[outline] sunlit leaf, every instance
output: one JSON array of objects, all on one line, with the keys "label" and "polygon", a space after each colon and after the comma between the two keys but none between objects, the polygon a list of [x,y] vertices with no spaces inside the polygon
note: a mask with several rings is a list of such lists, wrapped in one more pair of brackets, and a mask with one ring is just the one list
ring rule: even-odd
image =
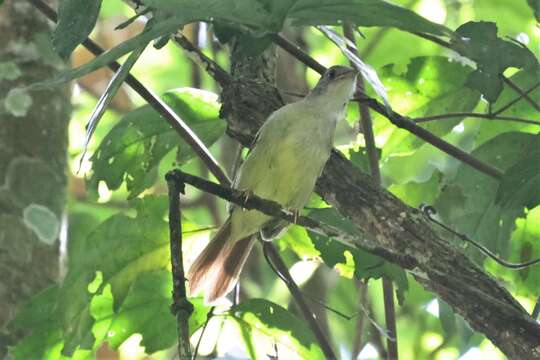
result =
[{"label": "sunlit leaf", "polygon": [[121,306],[132,283],[141,273],[165,268],[169,265],[168,226],[164,219],[167,207],[166,198],[147,198],[136,202],[137,214],[134,218],[121,214],[115,215],[104,222],[86,238],[69,245],[70,260],[69,269],[60,291],[59,305],[62,312],[62,323],[65,333],[65,354],[70,354],[79,346],[83,348],[92,348],[95,339],[91,331],[94,321],[90,312],[90,302],[92,295],[88,289],[88,285],[94,278],[98,270],[102,275],[101,284],[109,283],[115,300],[115,307]]},{"label": "sunlit leaf", "polygon": [[[153,184],[156,179],[156,169],[163,157],[173,150],[178,149],[178,162],[181,166],[195,156],[191,148],[170,126],[159,114],[147,104],[126,115],[105,137],[94,154],[91,158],[93,173],[88,181],[89,187],[92,191],[96,192],[100,181],[104,181],[109,189],[117,189],[125,182],[130,193],[130,197],[134,197]],[[162,98],[192,129],[196,133],[206,146],[212,145],[224,132],[226,124],[219,119],[219,106],[217,102],[217,95],[206,91],[188,88],[180,88],[166,93]]]},{"label": "sunlit leaf", "polygon": [[256,359],[267,359],[268,349],[263,348],[253,341],[254,333],[259,333],[271,339],[276,342],[278,346],[297,354],[299,359],[324,359],[324,356],[315,338],[310,330],[304,322],[282,307],[269,301],[261,299],[251,299],[232,307],[229,312],[230,316],[238,323],[251,356]]},{"label": "sunlit leaf", "polygon": [[[354,248],[338,242],[330,238],[310,232],[308,233],[316,249],[320,252],[320,256],[327,266],[334,269],[337,265],[341,272],[351,271],[357,279],[379,278],[384,275],[396,282],[399,301],[403,303],[404,294],[408,288],[408,282],[404,271],[398,267],[385,261],[381,258],[358,248]],[[357,233],[353,224],[347,219],[342,216],[333,208],[327,208],[323,209],[315,209],[310,211],[309,216],[326,224],[331,225],[352,234]]]},{"label": "sunlit leaf", "polygon": [[[173,346],[177,341],[176,319],[170,308],[172,301],[172,286],[171,273],[166,270],[158,270],[141,274],[132,284],[124,300],[116,312],[113,308],[113,299],[111,293],[106,291],[101,295],[94,298],[91,309],[92,315],[96,318],[96,322],[94,331],[98,340],[107,342],[111,348],[115,349],[131,336],[135,334],[142,334],[141,346],[145,347],[145,351],[150,354]],[[189,330],[191,335],[204,324],[209,308],[203,304],[202,298],[193,298],[188,300],[194,305],[194,310],[189,319]]]}]

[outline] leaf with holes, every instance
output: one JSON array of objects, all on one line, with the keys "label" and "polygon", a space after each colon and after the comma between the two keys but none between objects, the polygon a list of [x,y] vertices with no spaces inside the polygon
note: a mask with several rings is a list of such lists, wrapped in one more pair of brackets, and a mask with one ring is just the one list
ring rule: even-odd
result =
[{"label": "leaf with holes", "polygon": [[497,100],[503,88],[503,82],[501,77],[507,68],[513,67],[530,70],[538,67],[538,62],[531,51],[521,44],[503,40],[497,36],[497,27],[495,23],[489,22],[469,22],[462,25],[456,30],[457,38],[453,38],[451,44],[453,48],[461,54],[476,62],[478,68],[468,75],[467,85],[473,89],[480,91],[489,102],[493,102]]},{"label": "leaf with holes", "polygon": [[[99,182],[104,181],[109,189],[118,189],[125,181],[131,199],[155,183],[158,164],[167,154],[176,149],[178,153],[178,162],[181,166],[196,155],[193,151],[158,113],[147,105],[128,113],[105,137],[91,159],[93,172],[88,182],[91,191],[97,192]],[[210,146],[222,136],[225,130],[226,124],[219,119],[219,106],[217,102],[217,95],[203,90],[188,88],[181,88],[164,93],[163,99],[186,123],[196,133],[206,146]]]}]

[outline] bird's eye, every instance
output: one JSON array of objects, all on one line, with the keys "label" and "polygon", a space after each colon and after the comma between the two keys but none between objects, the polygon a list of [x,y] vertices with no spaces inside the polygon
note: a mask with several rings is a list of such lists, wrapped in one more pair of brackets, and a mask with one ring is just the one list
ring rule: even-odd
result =
[{"label": "bird's eye", "polygon": [[328,71],[328,76],[330,79],[334,79],[336,77],[336,73],[335,69],[332,69]]}]

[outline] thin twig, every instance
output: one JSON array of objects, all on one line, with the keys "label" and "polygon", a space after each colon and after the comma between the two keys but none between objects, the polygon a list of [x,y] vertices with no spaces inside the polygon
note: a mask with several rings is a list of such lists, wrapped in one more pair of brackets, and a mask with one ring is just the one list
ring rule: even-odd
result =
[{"label": "thin twig", "polygon": [[[396,126],[408,131],[446,153],[479,171],[495,178],[501,178],[503,174],[499,169],[483,162],[457,147],[449,143],[396,112],[388,109],[381,103],[374,98],[366,97],[362,97],[359,101],[365,103],[372,109],[388,119]],[[314,70],[322,74],[326,68],[295,45],[290,43],[288,40],[278,35],[273,38],[275,43],[305,64]]]},{"label": "thin twig", "polygon": [[[520,101],[523,97],[520,95],[514,99],[510,101],[499,109],[493,112],[492,111],[492,115],[498,115],[508,109],[516,103]],[[525,95],[530,93],[539,87],[540,87],[540,82],[539,82],[534,85],[525,91],[524,90]]]},{"label": "thin twig", "polygon": [[540,315],[540,297],[538,297],[536,303],[534,307],[531,315],[533,319],[537,320],[539,315]]},{"label": "thin twig", "polygon": [[201,333],[198,340],[194,350],[193,353],[192,360],[196,360],[196,359],[198,355],[199,348],[203,338],[208,325],[210,321],[213,316],[213,314],[215,307],[211,307],[211,308],[207,314],[207,316],[204,324],[202,328]]},{"label": "thin twig", "polygon": [[172,270],[173,292],[172,296],[173,300],[171,310],[176,317],[176,321],[178,336],[178,352],[180,360],[191,360],[191,349],[189,331],[189,318],[193,311],[193,306],[189,301],[186,294],[185,279],[183,264],[181,220],[180,207],[180,192],[183,192],[184,185],[178,181],[175,177],[167,174],[166,178],[168,186],[169,200],[169,222],[170,242],[171,262]]},{"label": "thin twig", "polygon": [[517,93],[521,96],[520,97],[527,101],[535,110],[540,112],[540,107],[536,102],[536,101],[529,96],[528,93],[523,90],[516,84],[508,78],[504,76],[502,76],[503,81],[511,88]]},{"label": "thin twig", "polygon": [[540,126],[540,121],[531,120],[517,117],[505,116],[498,116],[493,114],[489,114],[469,112],[455,112],[457,113],[452,113],[420,117],[412,119],[416,123],[421,123],[436,120],[447,119],[461,117],[479,118],[493,120],[509,121],[529,124],[538,125]]},{"label": "thin twig", "polygon": [[[171,125],[174,130],[181,136],[213,174],[223,185],[231,183],[227,176],[209,150],[194,132],[189,127],[173,110],[132,75],[128,75],[125,82],[138,94]],[[53,22],[57,22],[57,13],[42,0],[27,0],[31,3],[40,11]],[[86,39],[82,44],[86,48],[93,54],[97,56],[105,52],[102,48],[90,39]],[[116,71],[120,68],[120,64],[115,61],[108,64],[108,66],[111,70]]]},{"label": "thin twig", "polygon": [[[390,335],[387,338],[387,359],[394,360],[398,360],[398,349],[395,312],[393,282],[386,277],[383,277],[382,285],[383,289],[383,296],[386,326]],[[366,146],[370,167],[370,172],[373,179],[377,185],[381,185],[381,178],[379,164],[379,159],[375,142],[372,121],[368,106],[363,103],[358,103],[360,118]],[[356,45],[356,42],[352,25],[347,24],[343,26],[344,36]],[[359,73],[358,86],[360,91],[364,93],[364,80]],[[355,47],[348,49],[358,55]]]},{"label": "thin twig", "polygon": [[279,218],[303,227],[315,233],[326,236],[350,246],[356,247],[358,243],[362,241],[364,234],[359,231],[350,233],[324,223],[319,222],[307,216],[300,216],[284,209],[280,204],[274,201],[261,198],[253,194],[247,200],[244,191],[222,186],[215,183],[190,174],[185,173],[177,169],[169,172],[168,176],[176,178],[179,181],[190,185],[202,191],[212,194],[249,210],[256,209],[265,214],[274,217]]},{"label": "thin twig", "polygon": [[290,274],[287,267],[279,255],[276,249],[272,243],[267,241],[263,241],[263,250],[269,261],[284,278],[284,281],[302,314],[319,343],[324,354],[327,359],[337,359],[330,344],[316,320],[316,318],[306,302],[302,293]]}]

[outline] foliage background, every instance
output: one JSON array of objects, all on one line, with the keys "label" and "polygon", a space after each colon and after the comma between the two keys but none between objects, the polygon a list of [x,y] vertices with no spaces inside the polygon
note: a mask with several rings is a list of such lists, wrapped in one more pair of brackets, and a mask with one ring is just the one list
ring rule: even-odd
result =
[{"label": "foliage background", "polygon": [[[170,283],[164,173],[177,164],[187,172],[209,177],[203,165],[181,143],[178,151],[172,151],[179,143],[175,133],[151,120],[154,115],[147,107],[131,112],[145,103],[129,89],[122,87],[89,142],[87,154],[83,159],[85,126],[111,74],[105,69],[76,80],[73,98],[74,111],[70,125],[68,217],[69,221],[68,273],[62,286],[45,290],[25,308],[12,326],[33,331],[11,351],[16,358],[61,358],[62,348],[71,350],[76,358],[117,356],[124,359],[170,358],[176,337],[174,318],[169,314]],[[374,122],[377,144],[381,151],[381,168],[384,185],[410,206],[433,203],[446,223],[466,233],[508,259],[520,261],[540,256],[540,210],[538,206],[538,126],[466,117],[435,121],[426,125],[431,131],[503,170],[522,175],[529,185],[507,184],[506,191],[493,180],[473,170],[375,115]],[[352,275],[371,276],[360,271],[374,262],[367,253],[354,254],[327,239],[319,239],[294,226],[278,243],[296,281],[310,294],[343,313],[355,316],[350,321],[320,308],[316,313],[343,359],[359,354],[361,358],[377,357],[385,338],[377,328],[385,324],[379,273],[364,286]],[[396,29],[361,28],[365,38],[357,42],[362,59],[375,68],[388,91],[389,100],[395,110],[412,118],[453,112],[486,111],[487,104],[477,91],[466,86],[466,75],[472,71],[472,63],[431,42]],[[294,307],[285,286],[272,272],[257,249],[242,276],[241,303],[230,311],[212,317],[198,353],[202,356],[213,354],[261,358],[273,353],[273,341],[278,341],[280,357],[318,358],[323,356],[302,321],[290,321]],[[158,51],[149,45],[131,72],[159,95],[170,91],[164,99],[192,125],[226,169],[231,169],[239,149],[235,142],[223,134],[225,123],[218,118],[217,85],[171,43]],[[395,276],[401,305],[396,308],[400,356],[404,359],[451,359],[504,358],[483,335],[473,332],[461,318],[408,275]],[[396,2],[435,22],[453,29],[470,20],[495,22],[500,36],[521,40],[537,58],[540,52],[540,31],[527,1],[483,0],[466,1],[410,0]],[[185,252],[188,264],[209,239],[212,227],[221,223],[226,215],[225,203],[189,188],[184,200]],[[462,244],[467,253],[503,283],[530,312],[538,295],[539,267],[518,271],[505,270]],[[139,21],[122,31],[111,30],[132,15],[132,10],[117,0],[104,2],[92,38],[109,48],[142,30]],[[286,35],[303,45],[315,59],[327,66],[349,63],[336,47],[314,28],[286,28]],[[336,146],[361,168],[366,169],[363,138],[358,135],[358,108],[352,104],[338,130]],[[319,77],[279,50],[278,88],[304,93]],[[228,69],[228,50],[219,44],[205,25],[186,27],[186,35]],[[540,80],[540,72],[510,69],[504,73],[525,90]],[[503,114],[538,120],[538,112],[523,99]],[[193,330],[205,322],[207,310],[199,299],[194,299],[197,309],[191,320]],[[506,86],[492,107],[496,110],[517,95]],[[72,57],[75,65],[88,61],[91,57],[79,46]],[[324,207],[322,201],[314,195],[309,208]],[[538,89],[530,94],[538,102],[540,93]],[[365,299],[364,309],[359,308],[358,298]],[[200,328],[192,337],[195,343],[200,335]]]}]

